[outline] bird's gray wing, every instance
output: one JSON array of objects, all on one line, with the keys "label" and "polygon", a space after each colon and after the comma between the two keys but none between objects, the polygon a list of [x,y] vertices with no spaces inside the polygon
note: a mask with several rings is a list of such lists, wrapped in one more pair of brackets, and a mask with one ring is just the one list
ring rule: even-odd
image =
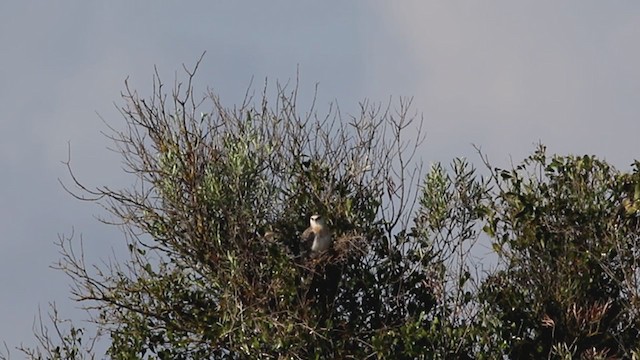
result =
[{"label": "bird's gray wing", "polygon": [[308,227],[303,233],[301,237],[300,250],[300,254],[304,256],[310,253],[314,240],[316,236],[315,232],[313,231],[311,227]]}]

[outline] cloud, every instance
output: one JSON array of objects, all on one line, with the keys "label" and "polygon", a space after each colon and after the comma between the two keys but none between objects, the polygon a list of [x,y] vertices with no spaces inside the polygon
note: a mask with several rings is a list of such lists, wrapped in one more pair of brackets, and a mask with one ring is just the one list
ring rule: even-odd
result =
[{"label": "cloud", "polygon": [[553,4],[513,3],[472,4],[415,2],[381,3],[379,11],[392,19],[397,41],[402,41],[414,66],[406,70],[414,75],[415,106],[424,112],[431,135],[432,149],[446,149],[450,152],[466,153],[470,142],[476,143],[495,156],[505,158],[508,153],[520,158],[532,149],[532,144],[540,140],[549,145],[552,151],[586,153],[594,153],[611,159],[618,165],[627,165],[640,149],[638,142],[633,139],[640,129],[640,122],[636,121],[640,112],[636,105],[640,73],[632,70],[637,63],[640,45],[635,39],[638,31],[638,19],[621,8],[615,11],[592,3]]}]

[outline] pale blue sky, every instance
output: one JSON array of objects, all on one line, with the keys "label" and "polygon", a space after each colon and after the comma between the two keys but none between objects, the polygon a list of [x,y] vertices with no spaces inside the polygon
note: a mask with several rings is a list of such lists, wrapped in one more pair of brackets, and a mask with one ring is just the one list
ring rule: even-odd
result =
[{"label": "pale blue sky", "polygon": [[12,346],[22,341],[32,344],[31,327],[38,308],[56,300],[65,314],[79,320],[82,316],[67,299],[68,282],[63,275],[47,268],[59,258],[53,243],[59,233],[83,233],[87,254],[95,259],[123,248],[119,231],[96,222],[94,216],[102,214],[100,207],[75,201],[62,190],[56,179],[68,179],[61,161],[67,157],[67,142],[71,142],[73,163],[79,177],[88,184],[124,186],[130,181],[121,173],[119,157],[105,149],[109,144],[99,132],[106,129],[96,113],[116,127],[123,122],[115,107],[126,76],[142,94],[148,94],[154,64],[169,83],[182,63],[192,64],[203,51],[208,51],[197,79],[199,86],[212,86],[230,106],[241,98],[251,78],[260,86],[266,77],[284,82],[294,78],[299,66],[303,102],[309,99],[316,81],[319,85],[319,109],[336,99],[344,112],[355,110],[362,99],[386,102],[390,96],[414,96],[414,109],[424,115],[427,138],[420,155],[427,164],[463,155],[477,161],[471,143],[481,146],[498,165],[506,165],[511,155],[516,161],[529,153],[539,139],[554,152],[598,155],[625,169],[640,152],[640,3],[632,1],[494,2],[359,1],[345,2],[244,1],[226,2],[196,1],[167,4],[153,1],[30,1],[6,0],[0,3],[0,242],[0,340]]}]

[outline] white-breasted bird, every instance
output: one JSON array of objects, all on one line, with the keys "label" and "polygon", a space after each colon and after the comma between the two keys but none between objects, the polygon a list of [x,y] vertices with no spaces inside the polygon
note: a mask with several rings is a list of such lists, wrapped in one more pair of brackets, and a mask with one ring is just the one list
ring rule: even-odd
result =
[{"label": "white-breasted bird", "polygon": [[332,242],[330,230],[324,219],[321,215],[312,215],[310,219],[310,227],[305,230],[301,236],[301,240],[304,252],[319,253],[324,251],[330,248]]}]

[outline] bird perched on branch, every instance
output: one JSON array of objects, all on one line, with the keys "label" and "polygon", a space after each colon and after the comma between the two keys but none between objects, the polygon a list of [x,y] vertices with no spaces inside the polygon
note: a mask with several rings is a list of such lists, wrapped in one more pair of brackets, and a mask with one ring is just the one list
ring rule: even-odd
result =
[{"label": "bird perched on branch", "polygon": [[310,219],[310,227],[305,230],[302,235],[301,240],[303,248],[306,253],[311,252],[311,254],[317,254],[330,248],[332,240],[330,230],[324,219],[321,215],[312,215]]}]

